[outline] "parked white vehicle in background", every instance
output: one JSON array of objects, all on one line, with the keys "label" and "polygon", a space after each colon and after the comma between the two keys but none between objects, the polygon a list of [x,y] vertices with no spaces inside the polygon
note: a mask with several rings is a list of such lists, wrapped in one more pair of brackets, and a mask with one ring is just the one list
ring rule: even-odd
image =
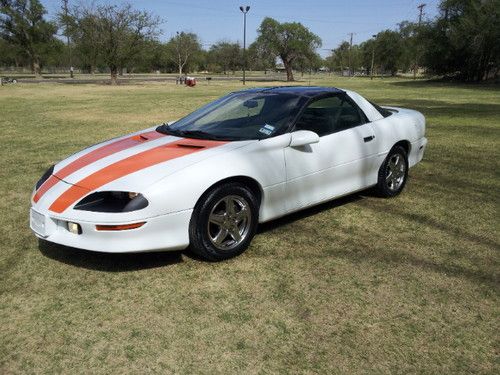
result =
[{"label": "parked white vehicle in background", "polygon": [[331,87],[288,87],[258,88],[231,93],[175,122],[100,143],[73,155],[50,168],[37,183],[33,193],[30,219],[31,227],[37,236],[51,242],[94,251],[120,253],[190,248],[208,260],[223,260],[242,253],[248,246],[256,231],[257,225],[295,211],[374,186],[381,196],[390,197],[400,194],[406,183],[409,169],[422,159],[426,145],[424,115],[411,109],[379,107],[354,92]]}]

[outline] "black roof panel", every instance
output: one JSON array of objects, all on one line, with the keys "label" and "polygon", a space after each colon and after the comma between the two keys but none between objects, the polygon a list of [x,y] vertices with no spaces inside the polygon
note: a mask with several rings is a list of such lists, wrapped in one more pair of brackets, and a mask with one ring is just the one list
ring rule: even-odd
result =
[{"label": "black roof panel", "polygon": [[237,91],[240,92],[245,92],[249,93],[254,92],[268,92],[285,93],[298,95],[302,96],[313,97],[319,95],[330,93],[342,93],[343,91],[337,88],[332,87],[312,86],[276,86],[274,87],[267,87],[253,88],[245,90]]}]

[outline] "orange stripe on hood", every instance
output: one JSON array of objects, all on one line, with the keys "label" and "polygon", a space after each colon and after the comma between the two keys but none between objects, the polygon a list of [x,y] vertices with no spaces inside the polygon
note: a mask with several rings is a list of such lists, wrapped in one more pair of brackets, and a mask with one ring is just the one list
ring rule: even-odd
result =
[{"label": "orange stripe on hood", "polygon": [[156,131],[152,131],[137,135],[136,135],[110,143],[93,150],[70,163],[49,177],[39,188],[33,198],[34,202],[36,202],[52,187],[69,175],[86,166],[103,158],[145,142],[151,141],[167,135]]},{"label": "orange stripe on hood", "polygon": [[90,192],[97,189],[102,186],[127,175],[163,162],[204,150],[225,144],[228,142],[193,139],[183,139],[168,144],[159,146],[142,152],[114,163],[88,176],[72,186],[56,199],[49,208],[52,212],[62,213],[70,206],[78,201]]}]

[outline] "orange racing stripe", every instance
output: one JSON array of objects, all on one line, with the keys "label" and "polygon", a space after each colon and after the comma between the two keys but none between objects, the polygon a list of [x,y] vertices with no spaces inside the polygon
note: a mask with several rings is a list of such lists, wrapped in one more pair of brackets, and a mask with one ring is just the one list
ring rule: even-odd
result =
[{"label": "orange racing stripe", "polygon": [[80,169],[85,167],[90,164],[103,158],[145,142],[151,141],[167,135],[154,131],[143,133],[143,134],[136,135],[110,143],[93,150],[70,163],[49,177],[39,188],[33,198],[34,202],[38,202],[39,200],[44,194],[61,180]]},{"label": "orange racing stripe", "polygon": [[228,142],[194,139],[183,139],[147,150],[111,164],[102,169],[95,172],[69,188],[55,200],[49,208],[52,212],[62,213],[70,206],[82,198],[90,192],[104,185],[127,175],[163,162],[174,159],[204,150],[225,144]]}]

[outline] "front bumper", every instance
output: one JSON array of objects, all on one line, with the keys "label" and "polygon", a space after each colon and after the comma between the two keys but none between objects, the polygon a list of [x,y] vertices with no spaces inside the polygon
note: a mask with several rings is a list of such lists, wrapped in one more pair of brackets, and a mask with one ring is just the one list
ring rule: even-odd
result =
[{"label": "front bumper", "polygon": [[[55,217],[47,212],[39,212],[32,208],[30,214],[30,227],[36,236],[50,242],[76,248],[108,253],[118,253],[141,252],[185,249],[189,244],[189,236],[188,231],[192,210],[186,210],[141,220],[146,222],[142,227],[134,229],[117,231],[97,231],[95,226],[103,223],[97,222],[81,221],[73,218],[69,221],[77,223],[81,226],[81,234],[71,233],[67,228],[68,220]],[[114,224],[118,225],[131,224],[126,222],[112,223],[105,223],[107,225]]]}]

